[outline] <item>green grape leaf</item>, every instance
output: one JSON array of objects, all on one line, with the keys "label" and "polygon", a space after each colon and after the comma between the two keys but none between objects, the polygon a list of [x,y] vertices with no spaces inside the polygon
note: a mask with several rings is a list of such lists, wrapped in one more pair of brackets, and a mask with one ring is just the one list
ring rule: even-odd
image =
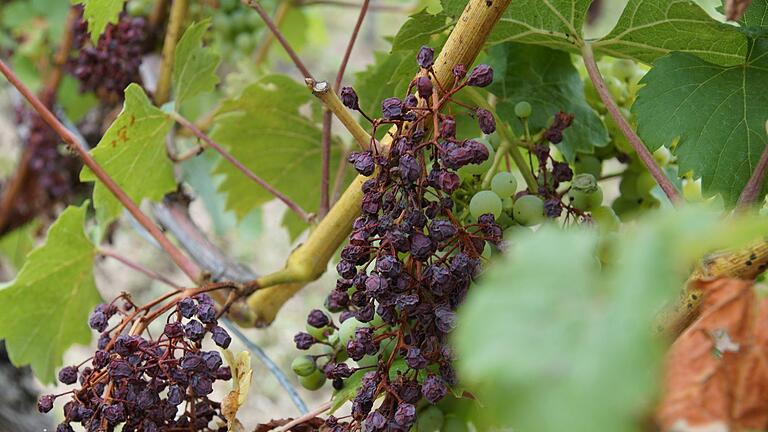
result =
[{"label": "green grape leaf", "polygon": [[768,26],[768,1],[764,0],[753,0],[749,7],[746,10],[739,21],[741,26],[749,30],[756,30],[763,34],[766,30],[764,27]]},{"label": "green grape leaf", "polygon": [[14,270],[18,270],[22,267],[27,255],[35,247],[35,233],[40,229],[40,223],[36,220],[34,220],[5,234],[0,239],[0,252],[10,263]]},{"label": "green grape leaf", "polygon": [[[730,237],[733,233],[742,246],[768,226],[768,222],[757,217],[724,222],[718,212],[692,208],[657,212],[629,227],[606,245],[614,252],[610,266],[601,267],[596,258],[599,243],[597,231],[577,229],[564,231],[551,226],[510,239],[511,247],[507,254],[491,267],[471,290],[459,314],[459,323],[453,336],[463,381],[485,406],[479,414],[483,420],[498,421],[517,430],[586,432],[599,431],[629,432],[636,430],[637,412],[644,412],[655,399],[657,380],[648,378],[657,376],[665,342],[656,335],[652,324],[661,306],[675,297],[701,252],[737,245]],[[569,407],[563,411],[552,407]]]},{"label": "green grape leaf", "polygon": [[117,22],[121,11],[123,10],[125,0],[72,0],[72,4],[82,4],[84,8],[83,15],[88,24],[88,28],[92,42],[96,43],[108,24]]},{"label": "green grape leaf", "polygon": [[592,0],[515,0],[510,4],[491,34],[489,41],[493,43],[507,42],[516,42],[542,45],[567,50],[574,50],[572,40],[581,38],[582,30],[587,10]]},{"label": "green grape leaf", "polygon": [[212,47],[203,47],[203,38],[210,24],[210,19],[206,19],[187,28],[177,45],[173,71],[174,92],[177,109],[187,100],[199,94],[212,91],[219,81],[216,71],[221,59]]},{"label": "green grape leaf", "polygon": [[599,52],[618,57],[626,57],[650,64],[657,58],[674,51],[688,52],[714,64],[733,65],[742,63],[747,49],[746,40],[736,27],[716,21],[692,0],[630,0],[614,29],[606,36],[593,44],[593,48]]},{"label": "green grape leaf", "polygon": [[442,13],[432,15],[425,9],[413,15],[412,14],[399,30],[392,43],[391,51],[396,51],[407,50],[409,51],[418,50],[421,46],[429,44],[432,35],[443,31],[452,26],[454,21]]},{"label": "green grape leaf", "polygon": [[442,0],[441,5],[442,3],[443,12],[449,16],[453,18],[457,18],[460,16],[467,4],[467,0]]},{"label": "green grape leaf", "polygon": [[563,142],[556,146],[569,161],[573,161],[577,152],[592,153],[594,146],[604,146],[608,141],[608,134],[600,118],[587,102],[585,98],[582,80],[572,63],[570,55],[564,52],[544,47],[508,43],[488,49],[489,61],[494,69],[494,83],[487,89],[497,97],[497,112],[501,118],[508,119],[515,132],[519,135],[523,132],[522,122],[514,115],[514,106],[521,101],[528,101],[533,107],[532,116],[528,119],[532,134],[546,126],[550,120],[559,110],[574,114],[573,124],[565,131]]},{"label": "green grape leaf", "polygon": [[[131,84],[125,89],[125,102],[123,110],[101,139],[97,147],[91,151],[93,157],[122,189],[137,203],[146,198],[155,201],[161,200],[166,193],[173,191],[176,187],[172,164],[166,154],[165,138],[173,123],[172,119],[161,110],[153,106],[139,85]],[[123,208],[120,203],[103,184],[97,182],[94,189],[93,197],[98,219],[103,226],[119,216]],[[82,181],[97,181],[96,176],[85,166],[80,176]]]},{"label": "green grape leaf", "polygon": [[92,335],[87,323],[89,312],[100,300],[93,276],[93,265],[96,249],[84,233],[83,226],[88,205],[84,204],[79,207],[68,207],[51,227],[45,243],[31,252],[16,278],[0,290],[0,304],[5,312],[0,324],[0,338],[5,339],[8,352],[13,364],[18,366],[30,364],[37,377],[43,382],[52,383],[55,377],[55,369],[62,364],[64,352],[73,344],[88,344]]},{"label": "green grape leaf", "polygon": [[[244,89],[240,96],[224,101],[216,115],[210,137],[229,150],[233,156],[267,182],[285,194],[308,211],[314,211],[319,205],[319,188],[310,185],[319,185],[321,176],[321,127],[300,112],[301,108],[310,103],[316,103],[315,99],[305,87],[286,76],[274,75],[266,77]],[[227,209],[232,210],[240,220],[252,210],[275,198],[270,193],[248,178],[230,164],[220,160],[213,172],[224,176],[218,190],[226,195]],[[332,143],[331,173],[335,173],[339,157],[339,142],[335,139]]]},{"label": "green grape leaf", "polygon": [[752,45],[745,64],[727,67],[712,64],[690,54],[676,53],[660,58],[640,83],[646,84],[640,91],[632,109],[637,116],[638,133],[650,150],[669,145],[678,137],[680,142],[671,149],[677,155],[680,173],[691,171],[702,180],[702,189],[705,195],[721,194],[727,204],[735,203],[755,167],[766,144],[765,122],[768,117],[768,95],[765,91],[765,84],[768,80],[768,40],[759,40]]}]

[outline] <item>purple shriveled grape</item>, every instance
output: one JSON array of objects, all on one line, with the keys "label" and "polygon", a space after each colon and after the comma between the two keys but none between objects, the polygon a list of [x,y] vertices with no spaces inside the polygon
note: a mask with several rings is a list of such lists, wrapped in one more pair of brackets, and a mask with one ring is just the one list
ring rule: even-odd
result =
[{"label": "purple shriveled grape", "polygon": [[489,151],[487,147],[482,143],[478,141],[473,140],[469,140],[464,143],[465,147],[469,149],[472,154],[472,163],[476,164],[480,164],[487,160],[489,156]]},{"label": "purple shriveled grape", "polygon": [[200,321],[207,324],[211,324],[216,323],[216,315],[217,315],[215,307],[213,304],[205,303],[201,303],[198,308],[198,312],[197,316]]},{"label": "purple shriveled grape", "polygon": [[224,349],[228,348],[231,342],[231,338],[227,331],[223,328],[219,326],[215,326],[211,331],[212,335],[212,339],[216,345]]},{"label": "purple shriveled grape", "polygon": [[102,410],[102,414],[105,419],[111,424],[116,424],[121,422],[125,420],[125,412],[123,404],[118,402],[112,405],[108,405]]},{"label": "purple shriveled grape", "polygon": [[61,423],[57,425],[56,432],[74,432],[74,430],[69,423]]},{"label": "purple shriveled grape", "polygon": [[103,350],[97,350],[94,355],[92,362],[92,364],[95,368],[100,369],[104,367],[109,363],[110,357],[109,353]]},{"label": "purple shriveled grape", "polygon": [[412,155],[406,154],[400,158],[398,166],[400,170],[401,178],[405,181],[409,183],[413,183],[417,181],[420,177],[422,172],[420,163]]},{"label": "purple shriveled grape", "polygon": [[452,116],[446,116],[441,120],[440,125],[440,136],[447,138],[451,138],[455,137],[456,133],[456,122]]},{"label": "purple shriveled grape", "polygon": [[341,277],[349,279],[354,277],[357,273],[356,267],[354,263],[346,260],[340,260],[336,267],[337,272]]},{"label": "purple shriveled grape", "polygon": [[421,98],[427,99],[431,97],[433,93],[433,85],[431,79],[425,76],[423,76],[416,79],[416,87]]},{"label": "purple shriveled grape", "polygon": [[50,394],[44,395],[39,398],[37,406],[39,413],[46,413],[50,411],[53,407],[55,396]]},{"label": "purple shriveled grape", "polygon": [[414,369],[421,369],[427,366],[428,362],[423,356],[420,349],[412,347],[408,349],[405,357],[406,364],[410,367]]},{"label": "purple shriveled grape", "polygon": [[549,129],[547,130],[546,130],[543,136],[546,140],[553,144],[558,144],[562,142],[563,138],[563,134],[561,130],[553,129]]},{"label": "purple shriveled grape", "polygon": [[385,119],[392,120],[398,119],[402,116],[403,112],[402,108],[402,102],[399,98],[391,97],[384,100],[381,105],[382,114]]},{"label": "purple shriveled grape", "polygon": [[99,311],[95,311],[90,314],[88,323],[91,328],[99,332],[103,332],[107,328],[108,324],[108,318],[103,312]]},{"label": "purple shriveled grape", "polygon": [[466,84],[470,86],[481,87],[485,87],[492,83],[493,79],[493,70],[488,64],[482,64],[475,67],[472,71],[467,79]]},{"label": "purple shriveled grape", "polygon": [[465,66],[462,64],[458,64],[454,66],[452,70],[452,74],[458,79],[463,79],[466,75],[467,71]]},{"label": "purple shriveled grape", "polygon": [[455,328],[456,324],[456,315],[448,306],[442,305],[436,308],[434,312],[435,314],[435,323],[437,327],[441,332],[445,333],[449,333]]},{"label": "purple shriveled grape", "polygon": [[302,332],[298,332],[294,337],[294,341],[296,345],[297,349],[306,350],[316,343],[316,339],[308,333]]},{"label": "purple shriveled grape", "polygon": [[350,154],[348,159],[354,166],[357,171],[361,174],[365,176],[370,176],[374,171],[375,167],[375,163],[371,152],[354,152]]},{"label": "purple shriveled grape", "polygon": [[429,237],[419,232],[414,232],[411,236],[410,240],[411,244],[410,251],[414,258],[423,261],[430,257],[435,251],[435,244]]},{"label": "purple shriveled grape", "polygon": [[329,317],[319,309],[315,309],[310,312],[307,318],[307,323],[311,326],[315,328],[322,328],[328,325],[330,321]]},{"label": "purple shriveled grape", "polygon": [[78,368],[75,366],[68,366],[61,369],[58,374],[58,380],[64,384],[73,384],[77,382],[78,374]]},{"label": "purple shriveled grape", "polygon": [[343,86],[340,92],[340,97],[344,106],[350,109],[355,110],[359,110],[359,101],[358,96],[354,89],[348,86]]},{"label": "purple shriveled grape", "polygon": [[495,120],[491,112],[482,108],[478,108],[475,113],[477,118],[480,130],[485,134],[492,134],[496,129],[496,125]]},{"label": "purple shriveled grape", "polygon": [[373,411],[368,414],[365,420],[364,425],[364,432],[376,432],[383,431],[387,425],[387,421],[386,417],[377,411]]},{"label": "purple shriveled grape", "polygon": [[555,161],[553,164],[552,174],[554,179],[558,182],[566,182],[572,180],[573,176],[573,171],[567,163],[563,162],[559,162]]},{"label": "purple shriveled grape", "polygon": [[416,417],[416,409],[414,405],[407,403],[401,403],[398,407],[394,415],[394,419],[397,424],[406,429],[410,428],[415,421]]},{"label": "purple shriveled grape", "polygon": [[433,65],[434,61],[434,50],[430,47],[426,46],[422,46],[419,51],[417,55],[417,63],[421,68],[428,69]]},{"label": "purple shriveled grape", "polygon": [[188,297],[178,302],[178,307],[179,311],[184,318],[191,318],[197,314],[198,308],[193,299]]},{"label": "purple shriveled grape", "polygon": [[553,198],[554,199],[549,199],[544,202],[544,212],[546,216],[553,219],[559,217],[562,213],[563,208],[561,200]]},{"label": "purple shriveled grape", "polygon": [[187,338],[194,342],[201,341],[205,333],[205,330],[203,326],[199,321],[195,320],[190,320],[184,327],[184,333]]},{"label": "purple shriveled grape", "polygon": [[164,328],[164,334],[169,338],[181,338],[184,334],[184,327],[182,323],[178,322],[172,322],[166,324]]},{"label": "purple shriveled grape", "polygon": [[181,404],[184,398],[185,391],[182,386],[176,385],[171,385],[168,390],[167,401],[171,404],[175,406]]},{"label": "purple shriveled grape", "polygon": [[422,393],[425,399],[431,404],[435,404],[447,395],[447,388],[444,382],[438,377],[430,374],[424,381],[422,385]]},{"label": "purple shriveled grape", "polygon": [[440,242],[447,240],[455,236],[459,232],[450,220],[436,219],[438,220],[433,220],[429,227],[429,234],[435,241]]}]

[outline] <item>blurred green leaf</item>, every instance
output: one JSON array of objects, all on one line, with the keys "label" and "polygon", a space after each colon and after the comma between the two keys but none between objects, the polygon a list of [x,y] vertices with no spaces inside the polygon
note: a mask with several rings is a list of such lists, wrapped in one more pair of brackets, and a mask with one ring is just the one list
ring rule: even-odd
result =
[{"label": "blurred green leaf", "polygon": [[14,270],[18,270],[22,267],[27,255],[33,248],[35,244],[35,234],[39,227],[38,221],[32,221],[0,237],[0,253],[7,258],[8,262],[12,265]]},{"label": "blurred green leaf", "polygon": [[515,238],[507,255],[489,269],[470,294],[462,310],[454,341],[458,352],[460,373],[485,407],[480,412],[482,421],[499,423],[523,431],[637,431],[642,415],[653,401],[663,342],[653,331],[654,316],[668,301],[676,297],[692,264],[706,251],[732,246],[765,231],[768,222],[757,217],[723,220],[719,213],[695,208],[686,208],[652,214],[613,238],[609,244],[615,252],[615,262],[602,270],[595,256],[598,239],[597,231],[574,229],[563,231],[552,226]]},{"label": "blurred green leaf", "polygon": [[8,354],[14,365],[30,365],[38,378],[45,383],[53,383],[55,376],[55,369],[62,364],[64,352],[74,344],[87,344],[91,338],[91,331],[87,324],[89,311],[101,300],[93,278],[93,261],[96,254],[95,248],[83,232],[83,225],[87,208],[86,203],[80,207],[68,207],[50,229],[45,243],[31,252],[16,278],[0,290],[0,305],[5,312],[0,324],[0,338],[5,339]]},{"label": "blurred green leaf", "polygon": [[72,4],[82,4],[84,8],[83,16],[88,24],[88,28],[92,42],[96,43],[108,24],[117,22],[126,0],[71,0]]}]

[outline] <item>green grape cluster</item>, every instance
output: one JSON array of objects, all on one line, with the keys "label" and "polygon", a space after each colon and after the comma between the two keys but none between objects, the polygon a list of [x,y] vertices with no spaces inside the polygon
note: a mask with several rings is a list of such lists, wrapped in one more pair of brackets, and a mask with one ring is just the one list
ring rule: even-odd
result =
[{"label": "green grape cluster", "polygon": [[264,26],[259,16],[244,5],[238,0],[219,0],[219,8],[212,10],[212,26],[214,34],[214,39],[220,51],[225,58],[233,58],[246,57],[252,54],[259,43]]}]

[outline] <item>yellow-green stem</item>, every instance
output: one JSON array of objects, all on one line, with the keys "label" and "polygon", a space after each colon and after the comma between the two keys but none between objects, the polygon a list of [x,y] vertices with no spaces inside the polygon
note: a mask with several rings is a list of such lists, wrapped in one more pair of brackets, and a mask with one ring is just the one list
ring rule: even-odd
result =
[{"label": "yellow-green stem", "polygon": [[166,103],[170,98],[173,65],[175,60],[176,45],[185,19],[188,6],[188,0],[173,0],[169,22],[166,31],[162,53],[162,57],[159,76],[156,89],[154,94],[155,102],[159,105]]}]

